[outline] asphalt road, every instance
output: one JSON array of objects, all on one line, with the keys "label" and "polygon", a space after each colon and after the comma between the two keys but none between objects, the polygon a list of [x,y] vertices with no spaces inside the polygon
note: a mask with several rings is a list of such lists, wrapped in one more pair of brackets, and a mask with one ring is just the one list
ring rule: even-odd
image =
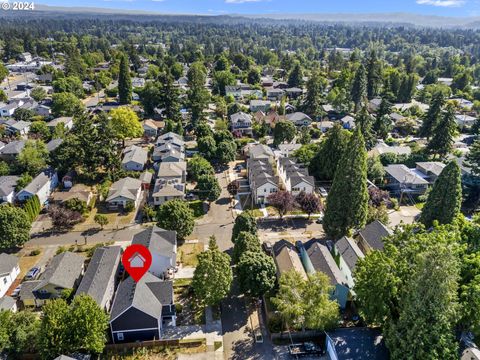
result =
[{"label": "asphalt road", "polygon": [[210,236],[215,235],[217,242],[217,244],[222,251],[226,251],[232,247],[231,236],[234,220],[231,207],[230,196],[226,189],[227,183],[225,172],[218,172],[216,176],[222,189],[220,197],[217,201],[212,203],[208,212],[205,216],[197,221],[193,233],[188,238],[197,239],[202,243],[207,244]]},{"label": "asphalt road", "polygon": [[75,245],[77,240],[78,245],[84,244],[86,238],[87,244],[94,244],[113,241],[130,241],[134,235],[143,230],[144,228],[138,225],[132,225],[134,226],[119,230],[90,230],[79,232],[75,232],[71,231],[62,233],[52,233],[50,232],[33,234],[30,240],[24,245],[29,246],[49,246],[53,245],[62,246],[66,246]]}]

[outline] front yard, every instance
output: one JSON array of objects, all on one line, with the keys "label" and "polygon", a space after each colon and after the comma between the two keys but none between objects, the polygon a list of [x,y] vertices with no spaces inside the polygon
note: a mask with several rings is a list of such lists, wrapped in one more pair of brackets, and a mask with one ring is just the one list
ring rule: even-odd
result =
[{"label": "front yard", "polygon": [[198,263],[197,257],[204,249],[204,245],[201,243],[185,243],[180,245],[178,249],[178,254],[179,260],[184,267],[196,267]]},{"label": "front yard", "polygon": [[200,305],[194,294],[193,290],[191,286],[191,281],[187,281],[183,279],[180,281],[174,281],[174,302],[176,306],[177,314],[177,326],[200,325],[205,324],[205,311],[204,307]]}]

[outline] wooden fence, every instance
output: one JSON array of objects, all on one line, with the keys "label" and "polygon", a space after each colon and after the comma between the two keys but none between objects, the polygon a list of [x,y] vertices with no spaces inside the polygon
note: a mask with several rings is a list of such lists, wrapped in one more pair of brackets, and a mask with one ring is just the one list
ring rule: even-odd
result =
[{"label": "wooden fence", "polygon": [[173,349],[184,348],[192,348],[199,347],[206,344],[206,338],[202,338],[200,339],[193,339],[183,340],[175,339],[169,340],[163,339],[129,343],[111,344],[107,344],[105,347],[104,354],[108,354],[112,355],[117,354],[124,354],[129,352],[135,349],[145,348],[146,349],[160,349],[169,348]]}]

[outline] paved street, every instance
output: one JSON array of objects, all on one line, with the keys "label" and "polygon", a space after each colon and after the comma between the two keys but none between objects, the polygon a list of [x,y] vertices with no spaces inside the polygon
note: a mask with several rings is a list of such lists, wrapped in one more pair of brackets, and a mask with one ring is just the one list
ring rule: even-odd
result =
[{"label": "paved street", "polygon": [[223,251],[230,249],[232,247],[231,238],[231,234],[234,220],[231,208],[230,200],[230,196],[226,189],[227,183],[225,172],[215,174],[219,182],[222,189],[220,198],[215,202],[211,204],[209,211],[205,216],[197,221],[194,231],[188,238],[197,239],[204,244],[208,244],[208,240],[211,235],[215,235],[219,248]]},{"label": "paved street", "polygon": [[283,239],[291,241],[298,241],[296,240],[306,241],[315,238],[324,238],[324,232],[321,224],[317,224],[315,220],[299,219],[286,219],[284,220],[264,220],[258,222],[259,236],[262,242],[274,243]]},{"label": "paved street", "polygon": [[50,245],[65,246],[75,245],[75,240],[80,245],[84,244],[86,239],[88,244],[94,244],[113,241],[130,241],[133,236],[144,229],[141,225],[134,225],[133,226],[119,230],[94,230],[79,232],[51,233],[44,233],[34,234],[29,242],[26,243],[26,246],[48,246]]}]

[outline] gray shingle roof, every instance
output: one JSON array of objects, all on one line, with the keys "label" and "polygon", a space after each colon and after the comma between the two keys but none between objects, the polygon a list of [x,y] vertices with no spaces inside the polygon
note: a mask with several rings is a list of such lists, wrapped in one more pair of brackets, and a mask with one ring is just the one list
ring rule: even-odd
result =
[{"label": "gray shingle roof", "polygon": [[266,145],[260,144],[256,144],[249,147],[249,154],[250,158],[254,159],[269,158],[274,156],[273,150],[268,146]]},{"label": "gray shingle roof", "polygon": [[344,236],[341,239],[337,241],[335,245],[339,253],[351,271],[354,271],[358,259],[364,258],[364,255],[354,240]]},{"label": "gray shingle roof", "polygon": [[116,275],[120,263],[122,248],[119,246],[113,246],[109,247],[103,247],[96,249],[75,295],[85,294],[90,295],[100,306],[103,302],[107,288],[107,287],[111,278]]},{"label": "gray shingle roof", "polygon": [[130,276],[119,285],[112,307],[110,320],[113,320],[130,307],[133,307],[157,319],[161,318],[162,312],[162,306],[165,305],[173,304],[173,287],[171,281],[163,281],[148,272],[136,283]]},{"label": "gray shingle roof", "polygon": [[144,149],[134,145],[132,145],[124,150],[124,157],[121,164],[125,164],[129,162],[133,162],[144,165],[147,161],[148,157],[148,152]]},{"label": "gray shingle roof", "polygon": [[49,284],[68,289],[73,288],[76,280],[80,277],[83,270],[84,261],[83,257],[70,252],[65,252],[53,257],[50,263],[39,279],[41,281],[34,290],[39,289]]},{"label": "gray shingle roof", "polygon": [[52,140],[48,142],[46,146],[47,146],[47,150],[50,152],[54,151],[56,149],[63,143],[63,139],[52,139]]},{"label": "gray shingle roof", "polygon": [[137,197],[137,193],[141,190],[141,186],[142,184],[140,180],[128,177],[121,179],[111,185],[108,196],[106,201],[110,201],[118,197],[124,197],[133,201],[135,201]]},{"label": "gray shingle roof", "polygon": [[11,125],[11,128],[18,131],[22,131],[24,129],[30,126],[31,124],[30,122],[24,121],[17,121],[15,124]]},{"label": "gray shingle roof", "polygon": [[132,240],[132,244],[139,244],[143,245],[148,248],[151,252],[155,252],[163,255],[172,257],[177,255],[175,251],[177,242],[176,232],[162,229],[157,226],[153,226],[135,235]]},{"label": "gray shingle roof", "polygon": [[4,253],[0,253],[0,274],[6,274],[11,272],[13,268],[17,266],[18,264],[18,259],[16,256]]},{"label": "gray shingle roof", "polygon": [[332,285],[341,284],[346,284],[347,282],[344,276],[337,265],[327,246],[318,242],[315,242],[308,248],[307,253],[315,270],[321,272],[325,273],[329,278]]},{"label": "gray shingle roof", "polygon": [[26,141],[22,140],[17,140],[19,141],[13,141],[9,143],[2,148],[1,147],[0,152],[1,154],[10,155],[16,155],[20,153],[23,149],[25,145]]},{"label": "gray shingle roof", "polygon": [[21,192],[26,192],[32,194],[36,194],[40,188],[41,189],[55,174],[55,171],[52,169],[46,169],[35,177]]},{"label": "gray shingle roof", "polygon": [[404,184],[428,185],[428,182],[417,174],[411,170],[406,166],[402,164],[392,164],[385,167],[385,171],[398,182]]},{"label": "gray shingle roof", "polygon": [[11,310],[14,305],[15,305],[16,301],[12,297],[8,296],[3,296],[5,297],[0,298],[0,311],[3,310]]},{"label": "gray shingle roof", "polygon": [[370,247],[376,250],[383,250],[384,245],[382,239],[391,235],[392,235],[392,231],[389,229],[379,221],[376,220],[366,226],[362,229],[358,231],[358,235],[368,243]]},{"label": "gray shingle roof", "polygon": [[0,179],[0,197],[8,196],[10,194],[14,191],[17,183],[20,178],[19,176],[1,176]]},{"label": "gray shingle roof", "polygon": [[305,120],[306,119],[310,121],[312,120],[309,116],[301,112],[294,112],[296,113],[289,114],[286,116],[287,120],[294,122],[301,121]]},{"label": "gray shingle roof", "polygon": [[55,127],[60,123],[67,124],[72,121],[73,121],[73,117],[59,117],[57,118],[56,118],[47,123],[47,126],[51,127]]},{"label": "gray shingle roof", "polygon": [[243,112],[238,112],[236,113],[231,115],[230,118],[230,119],[232,123],[241,122],[251,122],[252,120],[252,116]]}]

